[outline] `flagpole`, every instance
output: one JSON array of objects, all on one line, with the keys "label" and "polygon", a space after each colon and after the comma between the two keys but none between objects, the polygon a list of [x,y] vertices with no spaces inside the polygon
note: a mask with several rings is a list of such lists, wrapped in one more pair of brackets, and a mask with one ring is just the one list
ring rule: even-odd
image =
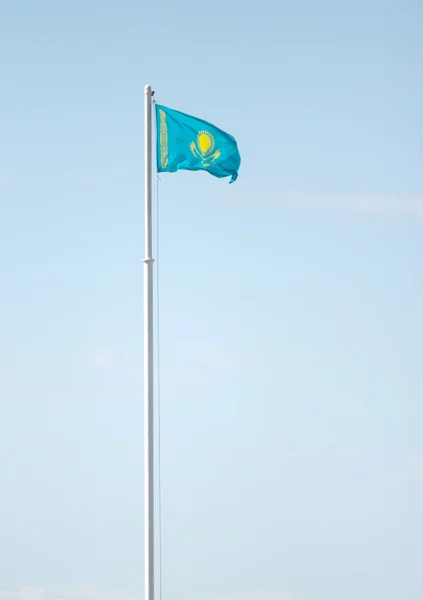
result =
[{"label": "flagpole", "polygon": [[144,600],[154,600],[154,463],[153,414],[154,383],[153,376],[153,269],[152,246],[152,121],[151,117],[152,105],[152,88],[148,84],[145,88],[145,244],[144,273],[144,527],[145,577],[145,595]]}]

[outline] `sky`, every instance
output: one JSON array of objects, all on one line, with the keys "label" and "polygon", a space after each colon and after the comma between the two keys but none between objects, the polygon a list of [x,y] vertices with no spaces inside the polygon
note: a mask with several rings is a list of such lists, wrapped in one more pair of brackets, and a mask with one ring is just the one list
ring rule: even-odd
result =
[{"label": "sky", "polygon": [[161,489],[162,501],[160,600],[422,600],[421,566],[423,551],[423,166],[423,6],[419,0],[262,2],[144,3],[135,0],[5,1],[0,1],[0,274],[0,600],[134,600],[143,598],[143,163],[144,85],[152,84],[158,102],[209,121],[236,137],[242,157],[239,179],[233,185],[204,173],[162,174],[159,183],[159,236],[154,218],[155,277],[159,272],[160,358]]}]

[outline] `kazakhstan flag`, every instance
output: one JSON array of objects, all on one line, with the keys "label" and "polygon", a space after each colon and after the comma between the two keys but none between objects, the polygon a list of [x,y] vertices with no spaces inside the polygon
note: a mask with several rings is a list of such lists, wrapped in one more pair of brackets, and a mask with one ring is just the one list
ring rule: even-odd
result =
[{"label": "kazakhstan flag", "polygon": [[175,172],[179,170],[205,170],[219,178],[231,176],[230,184],[237,179],[241,160],[236,141],[232,136],[207,122],[175,110],[156,104],[157,152],[157,172]]}]

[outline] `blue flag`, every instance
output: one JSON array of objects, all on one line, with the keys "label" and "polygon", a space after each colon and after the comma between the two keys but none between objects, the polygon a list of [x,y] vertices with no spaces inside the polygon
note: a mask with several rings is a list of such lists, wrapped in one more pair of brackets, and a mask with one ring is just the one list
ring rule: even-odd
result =
[{"label": "blue flag", "polygon": [[208,122],[166,107],[156,104],[157,150],[157,172],[175,172],[179,170],[205,170],[219,178],[231,176],[230,184],[237,179],[241,160],[235,139],[231,136]]}]

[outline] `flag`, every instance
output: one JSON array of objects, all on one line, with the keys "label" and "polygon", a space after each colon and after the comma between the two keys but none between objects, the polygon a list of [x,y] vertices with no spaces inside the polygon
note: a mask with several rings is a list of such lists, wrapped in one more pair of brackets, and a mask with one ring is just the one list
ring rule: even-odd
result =
[{"label": "flag", "polygon": [[163,106],[156,104],[157,156],[157,172],[175,172],[179,170],[204,170],[219,178],[231,176],[230,184],[237,179],[241,160],[236,141],[232,136],[213,125],[203,120]]}]

